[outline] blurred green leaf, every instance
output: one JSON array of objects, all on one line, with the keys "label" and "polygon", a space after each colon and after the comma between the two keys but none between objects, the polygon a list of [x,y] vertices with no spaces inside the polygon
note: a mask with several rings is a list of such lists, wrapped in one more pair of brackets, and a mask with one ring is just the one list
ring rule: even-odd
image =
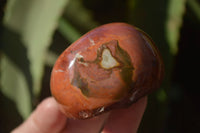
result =
[{"label": "blurred green leaf", "polygon": [[51,67],[53,67],[53,66],[55,63],[59,56],[60,55],[58,55],[52,51],[48,51],[47,54],[45,61],[45,64]]},{"label": "blurred green leaf", "polygon": [[167,19],[166,24],[166,32],[167,38],[170,48],[172,54],[176,54],[178,50],[178,43],[180,35],[180,29],[182,25],[182,21],[185,10],[186,0],[169,0],[168,9]]},{"label": "blurred green leaf", "polygon": [[0,40],[3,45],[3,52],[7,55],[2,57],[1,62],[1,90],[6,96],[14,101],[19,111],[24,118],[28,116],[31,111],[33,103],[34,98],[37,97],[40,92],[43,73],[45,62],[45,58],[47,55],[48,48],[51,43],[51,40],[54,32],[57,27],[58,21],[68,1],[69,0],[61,0],[57,1],[53,0],[8,0],[5,12],[4,21],[5,30],[2,33]]},{"label": "blurred green leaf", "polygon": [[90,30],[98,25],[100,25],[95,21],[93,19],[92,12],[83,6],[83,1],[81,0],[70,0],[68,5],[66,6],[65,13],[64,13],[66,18],[68,19],[66,20],[69,20],[79,28],[80,29],[78,30],[83,29],[87,31]]},{"label": "blurred green leaf", "polygon": [[187,0],[188,4],[198,19],[200,22],[200,5],[197,0],[188,0],[188,2]]},{"label": "blurred green leaf", "polygon": [[31,97],[29,92],[27,88],[28,88],[27,80],[26,80],[25,76],[21,70],[9,59],[5,56],[4,55],[1,59],[1,65],[0,69],[1,73],[1,77],[0,82],[1,80],[1,90],[4,94],[5,95],[14,101],[15,101],[17,107],[20,113],[23,117],[23,118],[27,118],[27,117],[30,113],[32,108],[30,102],[31,104]]},{"label": "blurred green leaf", "polygon": [[65,38],[71,42],[73,42],[77,40],[81,35],[66,19],[65,21],[63,17],[62,19],[60,19],[58,27],[58,29]]},{"label": "blurred green leaf", "polygon": [[167,96],[165,91],[163,90],[165,89],[159,89],[157,92],[157,98],[160,103],[161,101],[161,103],[166,101],[167,100]]},{"label": "blurred green leaf", "polygon": [[64,8],[68,0],[57,0],[59,1],[51,0],[9,0],[8,3],[5,16],[4,23],[5,25],[13,30],[14,30],[21,35],[23,44],[24,44],[27,49],[28,53],[28,58],[30,61],[30,67],[33,83],[33,91],[35,95],[38,95],[40,91],[41,80],[43,75],[43,71],[45,60],[46,53],[49,46],[51,42],[51,39],[55,29],[56,29],[58,20],[61,15]]},{"label": "blurred green leaf", "polygon": [[[32,91],[32,77],[30,73],[30,63],[27,57],[27,51],[20,39],[20,35],[7,28],[3,27],[2,28],[2,32],[0,38],[0,42],[3,53],[0,62],[1,60],[0,68],[1,74],[0,85],[2,93],[10,99],[12,99],[18,108],[19,111],[24,118],[27,116],[28,112],[30,113],[30,112],[32,105],[33,94]],[[23,100],[25,99],[23,98],[27,99],[29,100]],[[24,107],[21,106],[24,104]],[[20,97],[17,96],[19,95]],[[22,100],[24,101],[19,101]]]}]

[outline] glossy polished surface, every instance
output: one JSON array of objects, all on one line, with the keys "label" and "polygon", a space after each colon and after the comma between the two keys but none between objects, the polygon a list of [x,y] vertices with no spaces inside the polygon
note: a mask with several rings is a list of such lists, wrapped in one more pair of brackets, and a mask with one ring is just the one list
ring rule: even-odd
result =
[{"label": "glossy polished surface", "polygon": [[141,97],[148,94],[153,90],[159,87],[163,76],[163,64],[157,49],[150,38],[145,33],[130,25],[123,23],[111,23],[99,27],[87,33],[75,42],[60,55],[53,68],[51,79],[51,90],[52,94],[60,105],[63,112],[69,117],[83,119],[97,115],[114,108],[126,107],[136,101]]}]

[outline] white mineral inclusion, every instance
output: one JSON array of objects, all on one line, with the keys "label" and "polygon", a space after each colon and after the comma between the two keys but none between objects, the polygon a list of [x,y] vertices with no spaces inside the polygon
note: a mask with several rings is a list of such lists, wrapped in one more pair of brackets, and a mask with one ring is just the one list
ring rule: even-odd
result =
[{"label": "white mineral inclusion", "polygon": [[102,59],[100,63],[102,67],[106,69],[110,69],[119,65],[119,64],[114,57],[113,57],[108,49],[104,49],[102,53]]},{"label": "white mineral inclusion", "polygon": [[99,111],[99,112],[103,112],[104,111],[104,107],[102,107]]},{"label": "white mineral inclusion", "polygon": [[68,67],[69,70],[74,64],[76,59],[78,58],[82,58],[83,56],[78,53],[75,55],[75,57],[70,63]]},{"label": "white mineral inclusion", "polygon": [[89,38],[90,43],[92,46],[96,44],[95,43],[93,39]]},{"label": "white mineral inclusion", "polygon": [[[70,63],[68,67],[69,70],[74,64],[76,60],[76,59],[80,59],[84,57],[78,53],[77,53],[74,58]],[[87,63],[81,63],[86,66],[87,66]]]}]

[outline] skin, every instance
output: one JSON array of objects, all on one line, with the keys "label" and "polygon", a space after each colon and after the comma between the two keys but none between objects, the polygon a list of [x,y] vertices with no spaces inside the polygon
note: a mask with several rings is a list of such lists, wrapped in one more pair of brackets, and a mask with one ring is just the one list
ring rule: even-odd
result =
[{"label": "skin", "polygon": [[50,97],[41,102],[36,109],[30,116],[27,120],[11,132],[12,133],[101,133],[136,133],[138,128],[144,112],[147,104],[147,97],[142,98],[128,108],[123,109],[119,109],[113,110],[109,112],[93,118],[84,120],[76,120],[68,119],[65,115],[61,113],[56,102],[54,98]]}]

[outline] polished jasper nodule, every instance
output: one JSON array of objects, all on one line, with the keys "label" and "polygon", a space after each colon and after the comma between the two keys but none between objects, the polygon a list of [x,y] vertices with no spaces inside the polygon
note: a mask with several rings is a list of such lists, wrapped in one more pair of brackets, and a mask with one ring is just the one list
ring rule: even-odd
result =
[{"label": "polished jasper nodule", "polygon": [[142,31],[128,24],[122,23],[111,23],[98,27],[84,35],[67,48],[59,57],[56,62],[52,71],[51,80],[51,92],[52,94],[59,104],[61,110],[67,117],[81,119],[89,118],[110,110],[118,108],[123,108],[129,106],[140,98],[148,94],[160,86],[164,72],[162,60],[158,51],[158,50],[152,40]]}]

